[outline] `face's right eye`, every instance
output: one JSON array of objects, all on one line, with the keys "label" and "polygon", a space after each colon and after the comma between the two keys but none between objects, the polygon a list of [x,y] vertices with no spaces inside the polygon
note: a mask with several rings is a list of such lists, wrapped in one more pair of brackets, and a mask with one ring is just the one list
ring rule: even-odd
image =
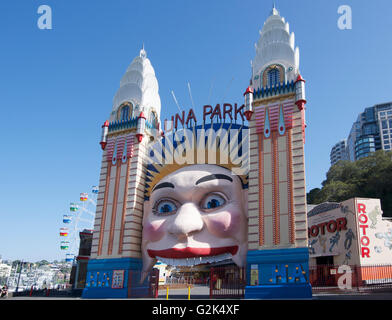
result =
[{"label": "face's right eye", "polygon": [[170,215],[176,213],[178,208],[177,209],[177,205],[173,200],[167,199],[164,199],[157,201],[153,209],[154,214],[160,216]]},{"label": "face's right eye", "polygon": [[208,194],[202,201],[200,205],[202,209],[210,211],[211,209],[211,211],[223,206],[226,202],[225,198],[221,195],[217,193],[210,193],[212,194]]}]

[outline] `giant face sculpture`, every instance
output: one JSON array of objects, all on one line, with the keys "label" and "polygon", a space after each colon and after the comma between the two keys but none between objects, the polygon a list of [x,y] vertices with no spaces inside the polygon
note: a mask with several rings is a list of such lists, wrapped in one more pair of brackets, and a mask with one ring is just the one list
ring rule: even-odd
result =
[{"label": "giant face sculpture", "polygon": [[242,266],[246,263],[247,245],[247,189],[243,189],[241,180],[228,169],[215,165],[189,165],[175,171],[162,178],[153,188],[149,199],[144,205],[142,248],[143,262],[143,271],[149,271],[158,259],[167,264],[177,266],[189,266],[219,261],[231,258],[238,266]]}]

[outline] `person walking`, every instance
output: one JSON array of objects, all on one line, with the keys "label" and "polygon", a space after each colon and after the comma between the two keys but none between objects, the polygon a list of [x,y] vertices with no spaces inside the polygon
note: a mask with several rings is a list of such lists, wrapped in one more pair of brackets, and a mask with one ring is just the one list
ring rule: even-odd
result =
[{"label": "person walking", "polygon": [[7,298],[8,296],[8,289],[7,285],[4,285],[1,289],[1,298]]}]

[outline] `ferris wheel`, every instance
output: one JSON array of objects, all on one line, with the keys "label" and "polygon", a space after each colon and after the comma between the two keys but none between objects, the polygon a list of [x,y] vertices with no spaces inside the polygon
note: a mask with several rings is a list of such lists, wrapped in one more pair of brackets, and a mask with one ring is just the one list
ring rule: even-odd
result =
[{"label": "ferris wheel", "polygon": [[68,209],[68,213],[62,215],[62,226],[59,233],[60,237],[60,249],[65,252],[65,262],[73,262],[78,253],[80,240],[78,233],[86,229],[89,230],[93,229],[98,191],[98,187],[94,185],[89,193],[80,193],[80,197],[78,202],[71,202]]}]

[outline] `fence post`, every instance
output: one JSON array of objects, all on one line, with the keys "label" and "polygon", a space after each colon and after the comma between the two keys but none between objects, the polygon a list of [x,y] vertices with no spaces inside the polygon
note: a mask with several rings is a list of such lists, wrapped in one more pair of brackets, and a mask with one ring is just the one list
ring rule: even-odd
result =
[{"label": "fence post", "polygon": [[213,282],[213,269],[215,268],[211,267],[210,270],[210,284],[209,282],[210,287],[209,298],[212,299]]},{"label": "fence post", "polygon": [[355,270],[356,270],[355,274],[356,274],[357,287],[357,291],[360,291],[360,287],[362,279],[361,278],[361,267],[359,265],[355,265]]},{"label": "fence post", "polygon": [[246,268],[244,267],[242,267],[242,271],[241,282],[242,291],[241,294],[243,298],[245,295],[246,278]]},{"label": "fence post", "polygon": [[159,286],[159,270],[155,271],[155,298],[158,298]]}]

